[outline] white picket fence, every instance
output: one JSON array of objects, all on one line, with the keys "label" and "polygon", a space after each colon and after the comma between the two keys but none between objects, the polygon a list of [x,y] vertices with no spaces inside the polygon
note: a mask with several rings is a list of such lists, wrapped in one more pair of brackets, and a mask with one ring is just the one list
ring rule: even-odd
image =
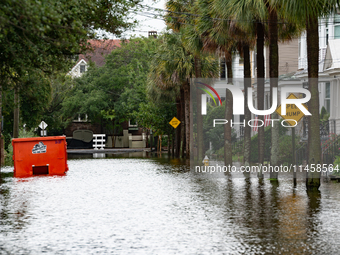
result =
[{"label": "white picket fence", "polygon": [[107,135],[103,134],[93,134],[93,146],[95,150],[99,150],[97,149],[103,150],[105,146],[105,136]]}]

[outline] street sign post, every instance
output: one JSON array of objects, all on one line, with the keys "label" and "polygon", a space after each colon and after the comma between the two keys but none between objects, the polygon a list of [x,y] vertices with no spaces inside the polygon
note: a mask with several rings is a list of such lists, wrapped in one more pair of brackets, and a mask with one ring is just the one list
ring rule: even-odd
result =
[{"label": "street sign post", "polygon": [[39,125],[40,128],[42,129],[41,136],[46,136],[47,134],[47,132],[45,130],[47,127],[48,126],[47,123],[46,124],[43,120]]},{"label": "street sign post", "polygon": [[[298,122],[305,116],[296,105],[292,104],[288,104],[286,108],[286,115],[282,115],[281,112],[281,105],[277,108],[276,112],[284,119],[285,119],[287,123],[292,126],[292,144],[293,158],[292,160],[294,165],[296,163],[295,152],[295,127]],[[294,187],[296,187],[296,182],[297,184],[296,177],[296,171],[293,172]],[[298,99],[295,95],[291,93],[287,98],[288,99]],[[302,105],[308,110],[306,105],[304,104]]]}]

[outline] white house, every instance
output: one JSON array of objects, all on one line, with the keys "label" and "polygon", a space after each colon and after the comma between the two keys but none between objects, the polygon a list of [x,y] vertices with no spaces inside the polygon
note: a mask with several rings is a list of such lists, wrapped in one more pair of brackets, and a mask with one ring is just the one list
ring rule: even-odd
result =
[{"label": "white house", "polygon": [[84,73],[86,72],[89,61],[93,61],[98,67],[103,66],[105,63],[105,56],[112,52],[115,48],[120,47],[120,45],[121,41],[117,39],[113,40],[113,39],[109,40],[89,40],[89,44],[91,45],[92,51],[90,48],[89,51],[85,54],[81,54],[80,53],[78,62],[73,66],[71,70],[68,74],[69,75],[73,77],[79,77]]}]

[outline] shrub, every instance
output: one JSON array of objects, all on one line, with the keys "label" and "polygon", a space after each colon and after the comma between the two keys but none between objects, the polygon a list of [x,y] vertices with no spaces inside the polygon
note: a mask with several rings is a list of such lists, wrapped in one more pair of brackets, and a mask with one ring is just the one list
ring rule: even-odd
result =
[{"label": "shrub", "polygon": [[[13,166],[13,147],[11,142],[9,142],[7,148],[7,150],[5,150],[5,157],[4,164],[8,166]],[[19,132],[19,138],[37,137],[33,129],[28,130],[22,129],[20,129]]]},{"label": "shrub", "polygon": [[[284,127],[280,125],[279,133],[280,137],[279,146],[279,153],[280,157],[279,160],[279,164],[286,164],[292,161],[292,155],[293,157],[292,148],[292,137],[286,134],[287,129]],[[265,128],[265,134],[264,157],[265,161],[269,161],[270,160],[271,148],[271,126],[269,126]],[[251,138],[251,162],[255,163],[258,162],[258,134],[257,134]],[[296,145],[299,140],[298,136],[297,138],[296,136]]]},{"label": "shrub", "polygon": [[[333,169],[338,168],[336,169],[340,169],[340,156],[336,156],[335,160],[333,164]],[[331,173],[334,175],[336,175],[340,176],[340,172],[339,170],[335,170]]]}]

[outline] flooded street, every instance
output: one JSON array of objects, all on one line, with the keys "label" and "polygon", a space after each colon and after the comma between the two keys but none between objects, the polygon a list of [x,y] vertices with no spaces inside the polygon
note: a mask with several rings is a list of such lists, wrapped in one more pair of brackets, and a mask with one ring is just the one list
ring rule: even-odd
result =
[{"label": "flooded street", "polygon": [[337,254],[340,249],[340,226],[338,219],[340,208],[340,183],[322,183],[319,193],[307,194],[304,181],[300,181],[294,190],[292,179],[282,178],[278,185],[271,184],[267,177],[262,182],[255,178],[211,178],[188,171],[188,167],[175,160],[144,158],[105,158],[68,160],[69,170],[66,176],[48,177],[43,176],[21,179],[12,178],[13,168],[3,168],[0,189],[0,254],[182,254]]}]

